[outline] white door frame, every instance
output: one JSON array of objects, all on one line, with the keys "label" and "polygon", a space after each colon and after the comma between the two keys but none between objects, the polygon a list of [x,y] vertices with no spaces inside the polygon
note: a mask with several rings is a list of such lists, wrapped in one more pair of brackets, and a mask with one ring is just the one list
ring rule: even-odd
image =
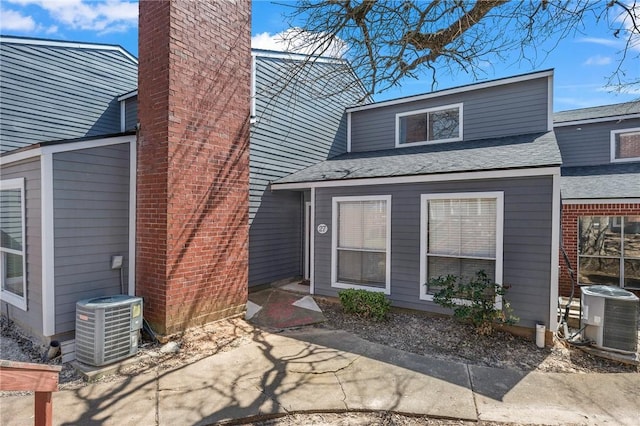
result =
[{"label": "white door frame", "polygon": [[305,208],[305,212],[304,241],[304,273],[303,277],[306,281],[310,279],[310,255],[311,237],[310,233],[311,229],[311,202],[309,201],[304,202]]}]

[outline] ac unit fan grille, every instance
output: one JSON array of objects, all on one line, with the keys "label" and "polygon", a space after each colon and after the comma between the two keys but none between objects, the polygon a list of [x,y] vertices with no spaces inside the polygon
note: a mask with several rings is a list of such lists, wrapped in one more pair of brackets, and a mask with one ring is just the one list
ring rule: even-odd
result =
[{"label": "ac unit fan grille", "polygon": [[606,320],[603,329],[603,346],[629,352],[635,352],[637,348],[638,316],[638,306],[637,302],[633,303],[611,299],[607,299],[605,303],[605,316]]},{"label": "ac unit fan grille", "polygon": [[96,346],[95,324],[96,322],[95,311],[77,307],[77,315],[81,315],[87,320],[81,321],[76,321],[76,340],[75,345],[76,357],[79,361],[87,363],[92,363]]},{"label": "ac unit fan grille", "polygon": [[105,323],[104,346],[104,362],[108,362],[117,360],[130,354],[130,330],[131,306],[127,305],[121,307],[109,308],[105,310]]},{"label": "ac unit fan grille", "polygon": [[92,305],[87,306],[79,302],[76,307],[76,358],[81,362],[91,365],[103,365],[123,359],[137,352],[137,327],[133,328],[132,317],[132,303],[122,303],[96,309]]}]

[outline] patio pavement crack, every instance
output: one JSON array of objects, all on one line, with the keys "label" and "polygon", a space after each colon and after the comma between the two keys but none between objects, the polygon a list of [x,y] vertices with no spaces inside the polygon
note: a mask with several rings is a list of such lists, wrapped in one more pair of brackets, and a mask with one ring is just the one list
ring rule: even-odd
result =
[{"label": "patio pavement crack", "polygon": [[160,420],[159,422],[160,414],[160,382],[159,367],[156,365],[154,369],[155,371],[155,425],[158,426],[160,425]]},{"label": "patio pavement crack", "polygon": [[349,409],[348,405],[346,401],[347,400],[347,396],[342,383],[339,377],[338,376],[337,372],[334,372],[333,374],[337,381],[340,386],[341,391],[343,395],[342,402],[344,406],[344,407],[347,411]]},{"label": "patio pavement crack", "polygon": [[329,369],[321,371],[314,371],[292,370],[288,370],[292,373],[303,374],[317,375],[326,374],[331,374],[331,373],[335,374],[339,372],[347,369],[351,367],[360,357],[359,355],[358,357],[356,357],[350,361],[345,366],[335,369]]},{"label": "patio pavement crack", "polygon": [[476,416],[476,420],[480,420],[480,417],[476,395],[474,388],[471,371],[470,366],[470,364],[465,364],[465,365],[467,371],[470,389],[472,393],[472,397]]}]

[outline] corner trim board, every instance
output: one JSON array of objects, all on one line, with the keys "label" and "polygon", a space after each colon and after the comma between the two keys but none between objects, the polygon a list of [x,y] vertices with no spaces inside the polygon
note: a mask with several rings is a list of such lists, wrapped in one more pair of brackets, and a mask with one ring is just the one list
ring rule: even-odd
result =
[{"label": "corner trim board", "polygon": [[54,238],[54,227],[53,172],[53,153],[43,153],[41,157],[41,216],[42,260],[42,302],[43,336],[51,336],[55,334],[55,262],[54,253],[55,249]]},{"label": "corner trim board", "polygon": [[561,199],[560,190],[560,173],[552,175],[552,224],[551,247],[550,281],[549,310],[548,327],[550,331],[555,331],[557,327],[557,303],[559,291],[559,257],[560,235],[561,218],[560,203]]},{"label": "corner trim board", "polygon": [[136,267],[136,238],[137,184],[137,140],[130,141],[129,188],[129,221],[128,264],[128,293],[131,297],[136,295],[135,269]]},{"label": "corner trim board", "polygon": [[315,218],[316,192],[315,188],[311,188],[310,197],[311,206],[310,225],[311,229],[310,248],[310,261],[309,259],[310,269],[309,273],[310,275],[310,294],[315,294]]},{"label": "corner trim board", "polygon": [[351,136],[352,128],[352,114],[349,112],[346,113],[347,123],[347,143],[346,150],[349,154],[352,150],[352,134]]}]

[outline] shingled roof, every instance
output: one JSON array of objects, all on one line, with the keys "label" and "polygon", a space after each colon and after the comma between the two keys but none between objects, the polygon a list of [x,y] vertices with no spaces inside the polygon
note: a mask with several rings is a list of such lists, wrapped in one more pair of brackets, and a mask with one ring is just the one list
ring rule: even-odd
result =
[{"label": "shingled roof", "polygon": [[562,199],[600,199],[623,198],[640,198],[640,163],[630,163],[628,164],[609,164],[596,166],[570,167],[562,168],[560,182]]},{"label": "shingled roof", "polygon": [[617,117],[631,115],[636,115],[640,116],[640,102],[629,102],[617,104],[586,108],[570,110],[554,113],[554,124],[559,124],[567,122],[602,119],[610,118],[614,119]]},{"label": "shingled roof", "polygon": [[395,149],[344,154],[309,167],[273,182],[278,184],[386,177],[494,170],[551,166],[558,166],[562,163],[554,132],[547,132],[471,141],[428,145]]}]

